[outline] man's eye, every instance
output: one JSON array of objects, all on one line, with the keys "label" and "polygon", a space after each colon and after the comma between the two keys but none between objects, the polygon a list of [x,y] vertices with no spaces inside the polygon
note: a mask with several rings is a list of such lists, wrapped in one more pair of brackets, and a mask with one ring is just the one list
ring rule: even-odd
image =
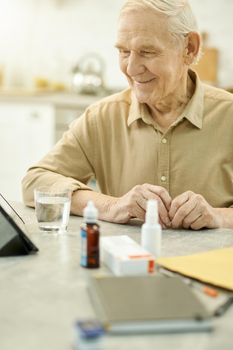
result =
[{"label": "man's eye", "polygon": [[155,53],[151,51],[147,51],[143,50],[144,51],[140,51],[140,54],[146,56],[151,56],[155,54]]},{"label": "man's eye", "polygon": [[125,57],[129,55],[131,53],[129,52],[131,51],[127,50],[120,49],[119,51],[120,55]]}]

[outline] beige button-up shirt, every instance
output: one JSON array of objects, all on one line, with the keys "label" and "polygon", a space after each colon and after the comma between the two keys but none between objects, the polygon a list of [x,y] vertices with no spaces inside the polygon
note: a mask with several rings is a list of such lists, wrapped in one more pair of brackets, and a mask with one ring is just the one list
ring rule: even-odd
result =
[{"label": "beige button-up shirt", "polygon": [[87,185],[89,179],[94,176],[97,180],[101,192],[105,194],[118,197],[124,194],[137,184],[149,183],[161,186],[167,189],[172,198],[188,190],[201,194],[213,207],[228,207],[233,205],[233,95],[224,91],[203,84],[194,73],[190,71],[191,77],[196,85],[195,93],[183,112],[164,134],[150,115],[146,105],[138,103],[135,97],[130,89],[106,98],[89,107],[83,115],[72,123],[69,129],[51,151],[40,161],[29,170],[23,181],[23,193],[26,204],[33,205],[33,190],[36,186],[45,185],[50,185],[57,188],[69,188],[73,191],[80,189],[90,189]]}]

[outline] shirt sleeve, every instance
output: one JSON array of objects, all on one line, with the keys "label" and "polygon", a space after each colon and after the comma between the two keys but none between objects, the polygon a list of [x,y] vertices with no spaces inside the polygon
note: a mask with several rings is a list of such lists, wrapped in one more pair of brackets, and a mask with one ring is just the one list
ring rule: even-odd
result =
[{"label": "shirt sleeve", "polygon": [[26,175],[22,181],[22,185],[23,199],[26,205],[30,206],[34,206],[34,189],[41,186],[48,186],[55,190],[62,190],[69,189],[73,192],[77,190],[92,190],[87,184],[90,179],[95,176],[95,171],[94,171],[96,135],[95,130],[95,119],[93,111],[91,109],[87,109],[85,113],[79,118],[72,122],[68,131],[64,133],[61,139],[48,154],[37,163],[29,168]]}]

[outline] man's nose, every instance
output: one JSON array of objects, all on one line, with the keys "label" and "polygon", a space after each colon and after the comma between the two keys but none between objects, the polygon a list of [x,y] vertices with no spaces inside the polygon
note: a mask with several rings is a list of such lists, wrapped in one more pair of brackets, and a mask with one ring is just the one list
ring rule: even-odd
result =
[{"label": "man's nose", "polygon": [[128,58],[127,67],[127,74],[130,76],[135,76],[139,74],[144,72],[145,69],[143,64],[141,58],[136,52],[131,51]]}]

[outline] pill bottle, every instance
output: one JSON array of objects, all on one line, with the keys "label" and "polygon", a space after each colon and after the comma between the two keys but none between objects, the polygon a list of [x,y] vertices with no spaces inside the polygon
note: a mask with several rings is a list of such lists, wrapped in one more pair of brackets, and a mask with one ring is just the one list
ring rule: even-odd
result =
[{"label": "pill bottle", "polygon": [[94,201],[88,201],[87,205],[84,209],[83,215],[84,217],[84,221],[81,225],[80,229],[81,243],[81,253],[80,266],[88,268],[97,268],[100,266],[99,241],[100,232],[99,230],[99,226],[97,222],[98,216],[98,211],[93,202]]}]

